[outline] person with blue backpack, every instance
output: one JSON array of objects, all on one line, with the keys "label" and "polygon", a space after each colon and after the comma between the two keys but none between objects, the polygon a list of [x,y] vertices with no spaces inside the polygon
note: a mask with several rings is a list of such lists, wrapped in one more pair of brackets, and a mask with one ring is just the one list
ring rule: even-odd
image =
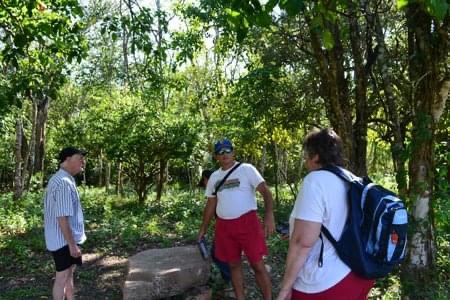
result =
[{"label": "person with blue backpack", "polygon": [[348,197],[349,184],[335,174],[322,168],[327,167],[333,167],[345,172],[342,168],[344,164],[341,138],[331,129],[324,129],[320,130],[314,130],[307,135],[304,142],[304,153],[305,165],[309,172],[303,181],[302,187],[298,195],[290,217],[290,239],[285,271],[277,300],[300,299],[366,299],[374,283],[373,279],[364,278],[353,271],[340,257],[337,250],[329,240],[321,234],[323,226],[327,228],[332,236],[338,241],[343,232],[350,212]]}]

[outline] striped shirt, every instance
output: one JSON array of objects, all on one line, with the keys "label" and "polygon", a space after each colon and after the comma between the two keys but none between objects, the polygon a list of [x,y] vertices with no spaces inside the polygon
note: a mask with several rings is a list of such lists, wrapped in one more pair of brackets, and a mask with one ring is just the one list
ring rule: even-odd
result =
[{"label": "striped shirt", "polygon": [[74,240],[78,244],[83,243],[86,239],[84,228],[84,219],[79,195],[76,186],[75,179],[66,171],[60,168],[51,178],[48,184],[44,198],[44,229],[46,245],[47,249],[51,251],[55,251],[63,247],[68,244],[64,237],[57,220],[58,217],[67,216]]}]

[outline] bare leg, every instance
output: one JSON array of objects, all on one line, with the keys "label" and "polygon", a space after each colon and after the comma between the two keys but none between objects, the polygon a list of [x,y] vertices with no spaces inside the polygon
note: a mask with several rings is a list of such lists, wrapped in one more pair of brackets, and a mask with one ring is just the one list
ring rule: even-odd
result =
[{"label": "bare leg", "polygon": [[255,264],[251,264],[252,267],[255,273],[256,282],[260,288],[263,295],[263,299],[266,300],[271,300],[272,298],[272,292],[271,294],[272,287],[270,277],[265,267],[264,262],[265,261],[261,260],[259,262]]},{"label": "bare leg", "polygon": [[72,272],[71,268],[69,268],[65,270],[60,272],[56,272],[54,285],[53,286],[52,294],[53,296],[53,300],[64,300],[64,296],[66,283],[70,272]]},{"label": "bare leg", "polygon": [[231,274],[231,279],[235,294],[236,299],[239,300],[243,300],[245,299],[244,286],[243,282],[244,282],[241,262],[237,262],[239,263],[229,263]]},{"label": "bare leg", "polygon": [[76,266],[72,264],[71,268],[67,269],[69,270],[69,273],[66,279],[65,290],[65,294],[66,300],[73,300],[74,298],[74,287],[73,276]]}]

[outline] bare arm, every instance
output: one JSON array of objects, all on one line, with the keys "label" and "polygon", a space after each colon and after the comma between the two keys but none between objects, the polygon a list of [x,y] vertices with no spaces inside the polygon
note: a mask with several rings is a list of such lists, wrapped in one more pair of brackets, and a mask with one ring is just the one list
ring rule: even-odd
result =
[{"label": "bare arm", "polygon": [[72,257],[77,257],[81,256],[81,251],[80,249],[74,240],[71,228],[70,229],[69,221],[67,216],[62,216],[64,217],[58,217],[57,220],[60,228],[66,241],[68,242],[70,253]]},{"label": "bare arm", "polygon": [[265,209],[265,215],[264,220],[265,232],[266,236],[273,234],[275,231],[275,222],[273,212],[273,198],[271,193],[265,182],[261,182],[257,187],[256,189],[261,195],[263,197]]},{"label": "bare arm", "polygon": [[319,237],[321,227],[321,223],[296,219],[294,225],[294,229],[290,240],[288,253],[286,263],[285,271],[279,294],[277,300],[285,300],[290,299],[290,296],[294,282],[300,270],[303,266],[311,249]]},{"label": "bare arm", "polygon": [[200,241],[206,233],[208,229],[209,224],[215,213],[217,202],[217,198],[215,197],[208,197],[207,200],[203,213],[203,220],[200,228],[199,231],[197,240]]}]

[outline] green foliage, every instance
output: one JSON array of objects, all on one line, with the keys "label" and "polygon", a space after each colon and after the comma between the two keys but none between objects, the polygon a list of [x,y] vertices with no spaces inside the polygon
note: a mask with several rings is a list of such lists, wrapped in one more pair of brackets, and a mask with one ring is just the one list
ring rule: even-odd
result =
[{"label": "green foliage", "polygon": [[449,9],[449,5],[447,1],[445,0],[424,0],[420,1],[410,0],[397,0],[397,8],[400,9],[404,9],[408,7],[408,5],[417,4],[423,5],[425,9],[431,16],[435,17],[438,21],[442,21],[447,15],[448,17]]},{"label": "green foliage", "polygon": [[[4,174],[12,173],[14,169],[14,163],[13,152],[10,150],[15,141],[13,133],[15,130],[14,117],[14,113],[8,113],[3,116],[3,118],[0,118],[0,170],[2,170]],[[3,177],[0,181],[0,187],[4,185],[8,185]]]},{"label": "green foliage", "polygon": [[[163,112],[159,111],[155,108],[147,107],[143,104],[139,105],[135,100],[135,105],[118,108],[119,113],[119,117],[114,124],[110,132],[106,132],[106,144],[102,147],[107,150],[108,156],[112,159],[116,159],[125,163],[125,168],[129,170],[136,187],[139,190],[138,186],[144,189],[152,182],[153,178],[157,173],[159,169],[158,163],[162,160],[166,161],[173,159],[189,157],[196,143],[197,130],[196,121],[188,115],[167,110]],[[140,192],[144,192],[141,188]]]},{"label": "green foliage", "polygon": [[[243,42],[251,28],[255,26],[267,27],[272,24],[272,19],[271,12],[278,2],[278,0],[274,0],[268,1],[263,7],[259,1],[244,1],[234,0],[218,1],[202,0],[197,7],[191,6],[186,8],[186,14],[190,17],[195,17],[206,23],[211,23],[223,29],[225,34],[229,36],[233,36],[235,35],[238,42]],[[296,7],[288,5],[290,10],[291,8],[295,11]]]},{"label": "green foliage", "polygon": [[0,250],[2,253],[0,260],[0,264],[4,270],[10,270],[14,272],[22,272],[27,264],[34,270],[30,273],[38,272],[38,270],[34,269],[36,262],[30,262],[30,257],[33,257],[35,252],[41,252],[45,248],[42,232],[42,196],[41,192],[36,194],[29,194],[19,203],[12,201],[12,194],[2,194],[0,197]]},{"label": "green foliage", "polygon": [[443,241],[450,241],[450,216],[448,212],[450,211],[450,152],[450,144],[448,138],[450,131],[450,110],[447,109],[443,116],[442,120],[439,125],[436,135],[436,141],[434,145],[435,161],[434,190],[435,200],[433,203],[433,211],[435,212],[434,221],[437,231],[436,235],[445,237],[438,243],[448,248],[448,244],[443,243]]},{"label": "green foliage", "polygon": [[[4,34],[0,57],[8,77],[10,76],[10,85],[12,100],[17,96],[42,99],[43,95],[54,97],[57,89],[63,82],[62,70],[65,64],[76,58],[79,62],[84,55],[87,46],[82,34],[84,24],[78,20],[82,15],[82,11],[77,1],[72,0],[54,1],[47,6],[44,2],[32,0],[26,1],[2,1],[0,7],[0,23]],[[41,5],[45,5],[45,9],[40,9]]]},{"label": "green foliage", "polygon": [[[44,1],[29,0],[25,1],[11,1],[7,0],[1,2],[0,19],[1,26],[7,37],[5,40],[7,43],[3,45],[2,55],[5,62],[10,63],[17,68],[20,58],[28,56],[31,48],[38,48],[33,43],[40,45],[45,45],[57,56],[64,53],[70,62],[73,58],[81,58],[84,44],[78,33],[83,29],[83,24],[74,18],[82,16],[82,11],[77,1],[73,0],[48,1],[47,6]],[[44,59],[51,59],[51,57],[47,57]]]},{"label": "green foliage", "polygon": [[281,7],[279,8],[286,10],[286,11],[289,15],[294,16],[300,12],[301,10],[305,9],[304,1],[302,0],[280,0],[279,6]]},{"label": "green foliage", "polygon": [[171,48],[178,50],[179,52],[177,55],[176,59],[178,63],[185,63],[188,59],[192,61],[196,52],[202,48],[203,44],[203,36],[201,31],[194,27],[184,32],[176,32],[172,33],[172,43]]},{"label": "green foliage", "polygon": [[144,205],[138,204],[134,197],[126,198],[114,196],[108,196],[98,189],[83,189],[81,194],[87,225],[89,232],[86,246],[102,252],[115,251],[131,251],[139,245],[151,243],[161,243],[168,247],[173,239],[194,241],[201,220],[203,201],[195,200],[203,198],[199,195],[174,191],[177,197],[168,195],[162,198],[160,205],[156,206],[147,201]]}]

